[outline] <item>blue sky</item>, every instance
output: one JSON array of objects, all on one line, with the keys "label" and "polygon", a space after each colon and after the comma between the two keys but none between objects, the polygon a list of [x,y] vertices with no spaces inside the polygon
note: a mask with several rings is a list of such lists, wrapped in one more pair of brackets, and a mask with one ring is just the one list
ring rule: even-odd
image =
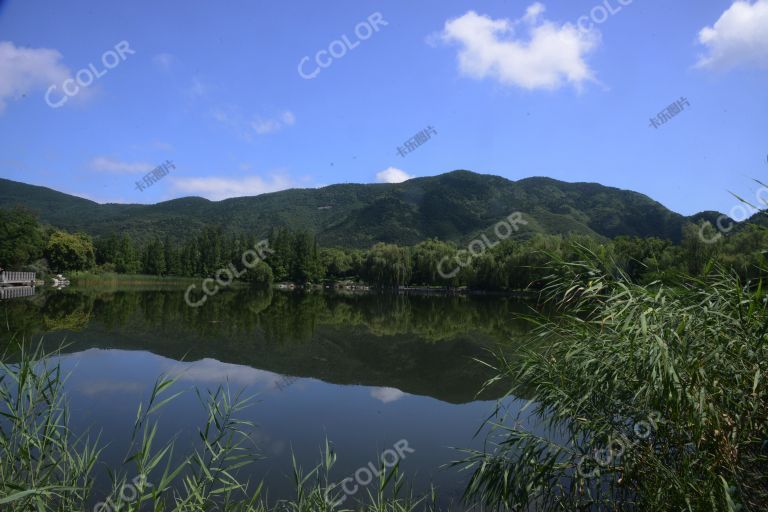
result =
[{"label": "blue sky", "polygon": [[[517,179],[540,175],[568,181],[587,181],[639,191],[684,214],[713,208],[728,213],[736,202],[727,191],[755,195],[751,178],[768,179],[768,0],[621,0],[517,1],[513,0],[335,1],[88,1],[7,0],[0,2],[0,177],[49,187],[102,202],[150,203],[194,194],[214,199],[343,182],[370,183],[465,169]],[[134,183],[166,159],[176,164],[169,174],[141,192]],[[397,151],[408,139],[431,125],[437,134],[403,158]],[[650,126],[650,119],[683,97],[690,105],[656,129]],[[61,93],[64,81],[79,76],[84,83],[93,80],[87,88],[70,81],[71,97]],[[343,35],[354,49],[343,48]]]}]

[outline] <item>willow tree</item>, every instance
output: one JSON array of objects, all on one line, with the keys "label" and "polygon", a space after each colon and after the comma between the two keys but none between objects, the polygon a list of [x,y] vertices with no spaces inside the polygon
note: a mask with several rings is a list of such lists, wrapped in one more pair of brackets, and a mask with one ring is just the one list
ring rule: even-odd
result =
[{"label": "willow tree", "polygon": [[370,249],[363,265],[363,276],[365,280],[371,284],[381,287],[386,287],[397,288],[406,284],[410,281],[411,273],[411,264],[408,250],[393,244],[378,243]]}]

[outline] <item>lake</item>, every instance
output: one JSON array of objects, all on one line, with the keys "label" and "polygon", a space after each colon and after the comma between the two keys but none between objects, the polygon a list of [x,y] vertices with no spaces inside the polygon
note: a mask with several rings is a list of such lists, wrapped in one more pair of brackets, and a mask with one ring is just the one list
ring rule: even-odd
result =
[{"label": "lake", "polygon": [[[253,481],[264,481],[270,500],[291,497],[291,452],[306,470],[320,461],[320,449],[328,438],[339,457],[333,476],[340,481],[405,439],[410,449],[400,464],[417,493],[427,491],[431,482],[438,487],[443,502],[459,499],[469,475],[443,466],[462,455],[452,448],[482,448],[484,436],[473,436],[504,395],[506,387],[490,388],[477,395],[492,372],[475,360],[493,361],[490,351],[514,349],[524,342],[529,326],[523,317],[533,312],[529,303],[506,297],[427,296],[423,295],[314,293],[232,290],[219,294],[198,309],[186,306],[182,288],[127,291],[71,288],[39,291],[35,296],[0,302],[1,340],[5,346],[14,335],[38,340],[41,334],[49,351],[66,344],[59,363],[70,375],[65,385],[72,412],[71,427],[78,433],[90,428],[106,445],[103,460],[116,467],[124,457],[139,402],[146,401],[155,381],[163,374],[179,377],[175,387],[186,392],[161,410],[158,416],[163,441],[176,436],[178,446],[185,451],[194,443],[196,427],[203,424],[206,416],[194,389],[214,389],[222,384],[257,396],[254,404],[239,416],[259,424],[254,437],[263,458],[247,469]],[[505,398],[501,403],[515,414],[523,400]],[[107,484],[105,467],[98,467],[99,489]]]}]

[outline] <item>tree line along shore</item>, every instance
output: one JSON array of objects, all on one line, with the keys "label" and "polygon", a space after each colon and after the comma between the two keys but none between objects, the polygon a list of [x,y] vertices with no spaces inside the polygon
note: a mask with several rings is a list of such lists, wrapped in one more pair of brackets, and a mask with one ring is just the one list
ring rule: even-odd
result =
[{"label": "tree line along shore", "polygon": [[95,238],[83,233],[72,233],[39,223],[33,214],[21,207],[11,210],[0,210],[0,265],[9,270],[33,271],[43,278],[49,274],[69,272],[85,273],[84,278],[144,282],[156,278],[160,281],[185,278],[206,278],[227,267],[241,268],[243,252],[259,243],[269,247],[263,260],[239,273],[237,281],[252,285],[266,286],[281,282],[285,288],[340,287],[350,289],[378,288],[468,290],[484,292],[508,292],[539,289],[550,272],[549,264],[556,260],[579,261],[585,249],[612,263],[615,271],[624,273],[635,282],[667,281],[680,272],[695,276],[701,275],[710,260],[735,270],[743,280],[761,276],[760,266],[764,260],[763,248],[768,246],[768,234],[758,226],[751,225],[728,236],[711,236],[715,229],[708,225],[686,227],[680,244],[658,238],[620,237],[611,240],[581,235],[557,235],[537,234],[527,239],[513,238],[497,241],[473,252],[455,243],[432,239],[410,246],[378,242],[366,250],[341,247],[322,247],[311,233],[274,227],[265,241],[248,234],[228,234],[219,227],[207,227],[181,244],[155,238],[141,244],[124,233]]}]

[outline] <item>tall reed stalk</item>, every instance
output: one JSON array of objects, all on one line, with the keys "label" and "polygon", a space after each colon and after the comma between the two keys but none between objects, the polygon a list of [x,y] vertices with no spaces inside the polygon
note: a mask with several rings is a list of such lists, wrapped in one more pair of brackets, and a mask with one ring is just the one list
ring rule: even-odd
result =
[{"label": "tall reed stalk", "polygon": [[494,509],[524,510],[757,511],[768,508],[768,337],[768,300],[762,282],[743,282],[731,271],[708,267],[704,279],[680,276],[678,286],[637,285],[593,254],[585,254],[588,263],[559,263],[545,294],[561,313],[541,322],[535,336],[547,338],[547,350],[525,351],[524,362],[499,355],[496,380],[512,381],[510,393],[532,397],[528,405],[545,427],[535,433],[494,417],[495,436],[484,451],[468,451],[457,464],[473,472],[465,496],[468,501],[478,501]]},{"label": "tall reed stalk", "polygon": [[101,512],[199,512],[203,511],[240,512],[318,512],[322,511],[411,512],[418,510],[435,510],[432,504],[409,496],[401,497],[403,481],[397,470],[381,472],[378,489],[352,508],[350,499],[344,507],[338,504],[340,487],[329,478],[337,456],[327,442],[322,455],[324,460],[305,475],[294,459],[295,498],[270,505],[261,487],[241,478],[241,471],[260,458],[251,439],[256,425],[237,417],[254,400],[223,386],[197,395],[207,413],[207,419],[198,432],[198,445],[182,452],[183,456],[175,456],[176,442],[158,443],[158,412],[181,394],[173,390],[176,377],[163,376],[155,384],[146,403],[139,406],[126,455],[120,467],[108,469],[112,490],[105,495],[96,497],[94,482],[101,454],[100,439],[90,439],[87,432],[76,436],[69,428],[69,416],[64,385],[66,380],[57,361],[58,353],[46,354],[38,346],[30,351],[23,343],[15,355],[4,354],[0,361],[0,510],[68,512],[90,510]]}]

